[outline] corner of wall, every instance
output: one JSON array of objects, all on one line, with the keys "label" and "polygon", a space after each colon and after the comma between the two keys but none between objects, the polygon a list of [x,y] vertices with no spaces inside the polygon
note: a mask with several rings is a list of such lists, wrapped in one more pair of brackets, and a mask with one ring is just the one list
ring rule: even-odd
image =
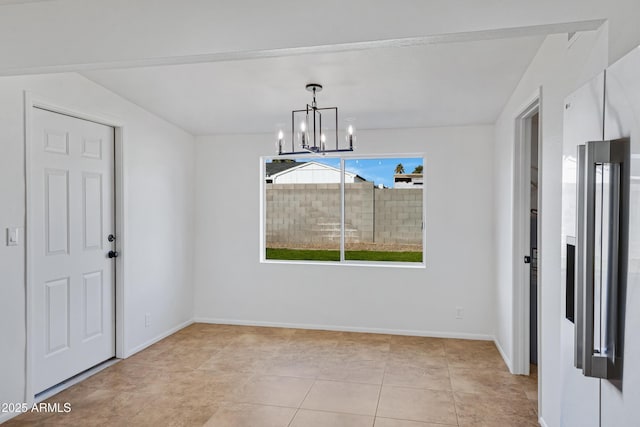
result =
[{"label": "corner of wall", "polygon": [[493,340],[495,345],[504,361],[508,368],[513,375],[514,371],[512,361],[507,355],[503,349],[500,343],[496,337],[494,335]]},{"label": "corner of wall", "polygon": [[124,356],[125,359],[130,357],[163,339],[189,326],[195,322],[193,318],[187,321],[180,324],[170,329],[147,341],[133,348],[129,349],[125,349]]}]

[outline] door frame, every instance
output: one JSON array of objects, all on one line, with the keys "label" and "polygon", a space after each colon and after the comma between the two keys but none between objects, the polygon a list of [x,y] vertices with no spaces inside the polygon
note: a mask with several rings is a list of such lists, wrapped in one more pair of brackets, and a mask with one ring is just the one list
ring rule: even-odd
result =
[{"label": "door frame", "polygon": [[[538,210],[542,213],[542,150],[543,146],[542,129],[542,88],[540,87],[528,99],[521,108],[515,119],[513,210],[512,222],[513,230],[512,254],[513,276],[513,339],[514,347],[513,374],[530,375],[530,265],[524,264],[523,257],[530,254],[530,206],[531,158],[530,121],[533,114],[538,113]],[[541,314],[541,291],[540,280],[542,268],[540,255],[542,247],[542,216],[538,214],[537,235],[538,244],[537,283],[537,315],[538,367],[542,365]],[[540,393],[541,377],[540,373],[541,369],[538,369],[538,393]]]},{"label": "door frame", "polygon": [[[114,158],[114,172],[115,232],[118,238],[117,243],[118,252],[122,252],[126,248],[125,231],[125,194],[126,188],[124,174],[124,151],[125,123],[119,119],[86,112],[84,108],[70,108],[59,103],[36,95],[29,91],[24,91],[24,131],[25,175],[25,254],[26,312],[26,359],[25,382],[25,402],[31,405],[35,400],[33,377],[35,363],[34,352],[34,344],[35,336],[32,305],[33,301],[32,281],[33,273],[33,242],[31,232],[34,217],[30,204],[31,184],[31,146],[33,119],[33,108],[40,108],[56,113],[109,126],[114,128],[115,149]],[[115,262],[115,358],[126,358],[125,349],[126,323],[125,308],[126,304],[125,279],[125,257],[116,257]]]}]

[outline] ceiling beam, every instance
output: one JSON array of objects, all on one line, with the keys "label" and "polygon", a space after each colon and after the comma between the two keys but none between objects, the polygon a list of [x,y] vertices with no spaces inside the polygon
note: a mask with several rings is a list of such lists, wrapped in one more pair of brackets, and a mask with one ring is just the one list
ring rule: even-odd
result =
[{"label": "ceiling beam", "polygon": [[435,44],[469,42],[524,37],[597,30],[606,21],[602,19],[582,21],[497,29],[388,39],[345,43],[270,49],[242,51],[231,51],[203,54],[110,61],[72,64],[11,68],[0,68],[0,76],[70,72],[78,72],[105,69],[119,69],[160,66],[233,61],[303,55],[359,51],[386,48],[403,48]]}]

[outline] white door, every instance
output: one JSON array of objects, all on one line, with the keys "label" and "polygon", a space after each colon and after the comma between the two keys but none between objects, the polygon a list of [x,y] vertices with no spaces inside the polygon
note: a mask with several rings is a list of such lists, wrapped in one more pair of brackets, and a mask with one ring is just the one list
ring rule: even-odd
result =
[{"label": "white door", "polygon": [[622,316],[618,320],[619,335],[618,340],[623,359],[622,381],[614,381],[602,380],[601,403],[602,427],[623,427],[640,425],[640,49],[636,49],[607,69],[607,76],[605,113],[605,139],[630,138],[630,165],[624,178],[629,180],[629,201],[628,258],[622,261],[626,268],[619,280],[620,286],[624,285],[619,294],[624,303],[617,308]]},{"label": "white door", "polygon": [[30,155],[30,209],[31,239],[32,307],[34,326],[34,392],[38,393],[114,356],[115,352],[115,262],[107,254],[115,245],[109,242],[108,235],[115,234],[114,167],[114,129],[107,126],[40,109],[34,107]]},{"label": "white door", "polygon": [[[570,95],[565,101],[563,145],[562,206],[563,261],[562,266],[562,304],[563,310],[561,320],[561,363],[562,389],[560,393],[562,401],[561,406],[561,427],[599,427],[599,395],[600,379],[584,376],[581,370],[574,366],[575,337],[576,325],[566,318],[565,308],[567,295],[565,289],[567,261],[566,244],[576,238],[577,234],[577,146],[590,141],[602,140],[603,133],[604,73],[600,75]],[[576,309],[575,321],[579,322]],[[576,292],[579,285],[576,280]]]}]

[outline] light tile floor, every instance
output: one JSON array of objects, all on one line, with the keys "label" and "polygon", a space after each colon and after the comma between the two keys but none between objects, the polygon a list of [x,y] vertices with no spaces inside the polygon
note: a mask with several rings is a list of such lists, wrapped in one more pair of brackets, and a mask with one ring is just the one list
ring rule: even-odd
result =
[{"label": "light tile floor", "polygon": [[66,414],[27,413],[9,421],[6,426],[191,426],[258,427],[263,426],[328,427],[429,427],[462,426],[504,427],[537,426],[537,377],[535,369],[530,377],[510,375],[493,342],[303,330],[194,324],[139,353],[108,368],[51,398],[47,402],[71,403],[72,411]]}]

